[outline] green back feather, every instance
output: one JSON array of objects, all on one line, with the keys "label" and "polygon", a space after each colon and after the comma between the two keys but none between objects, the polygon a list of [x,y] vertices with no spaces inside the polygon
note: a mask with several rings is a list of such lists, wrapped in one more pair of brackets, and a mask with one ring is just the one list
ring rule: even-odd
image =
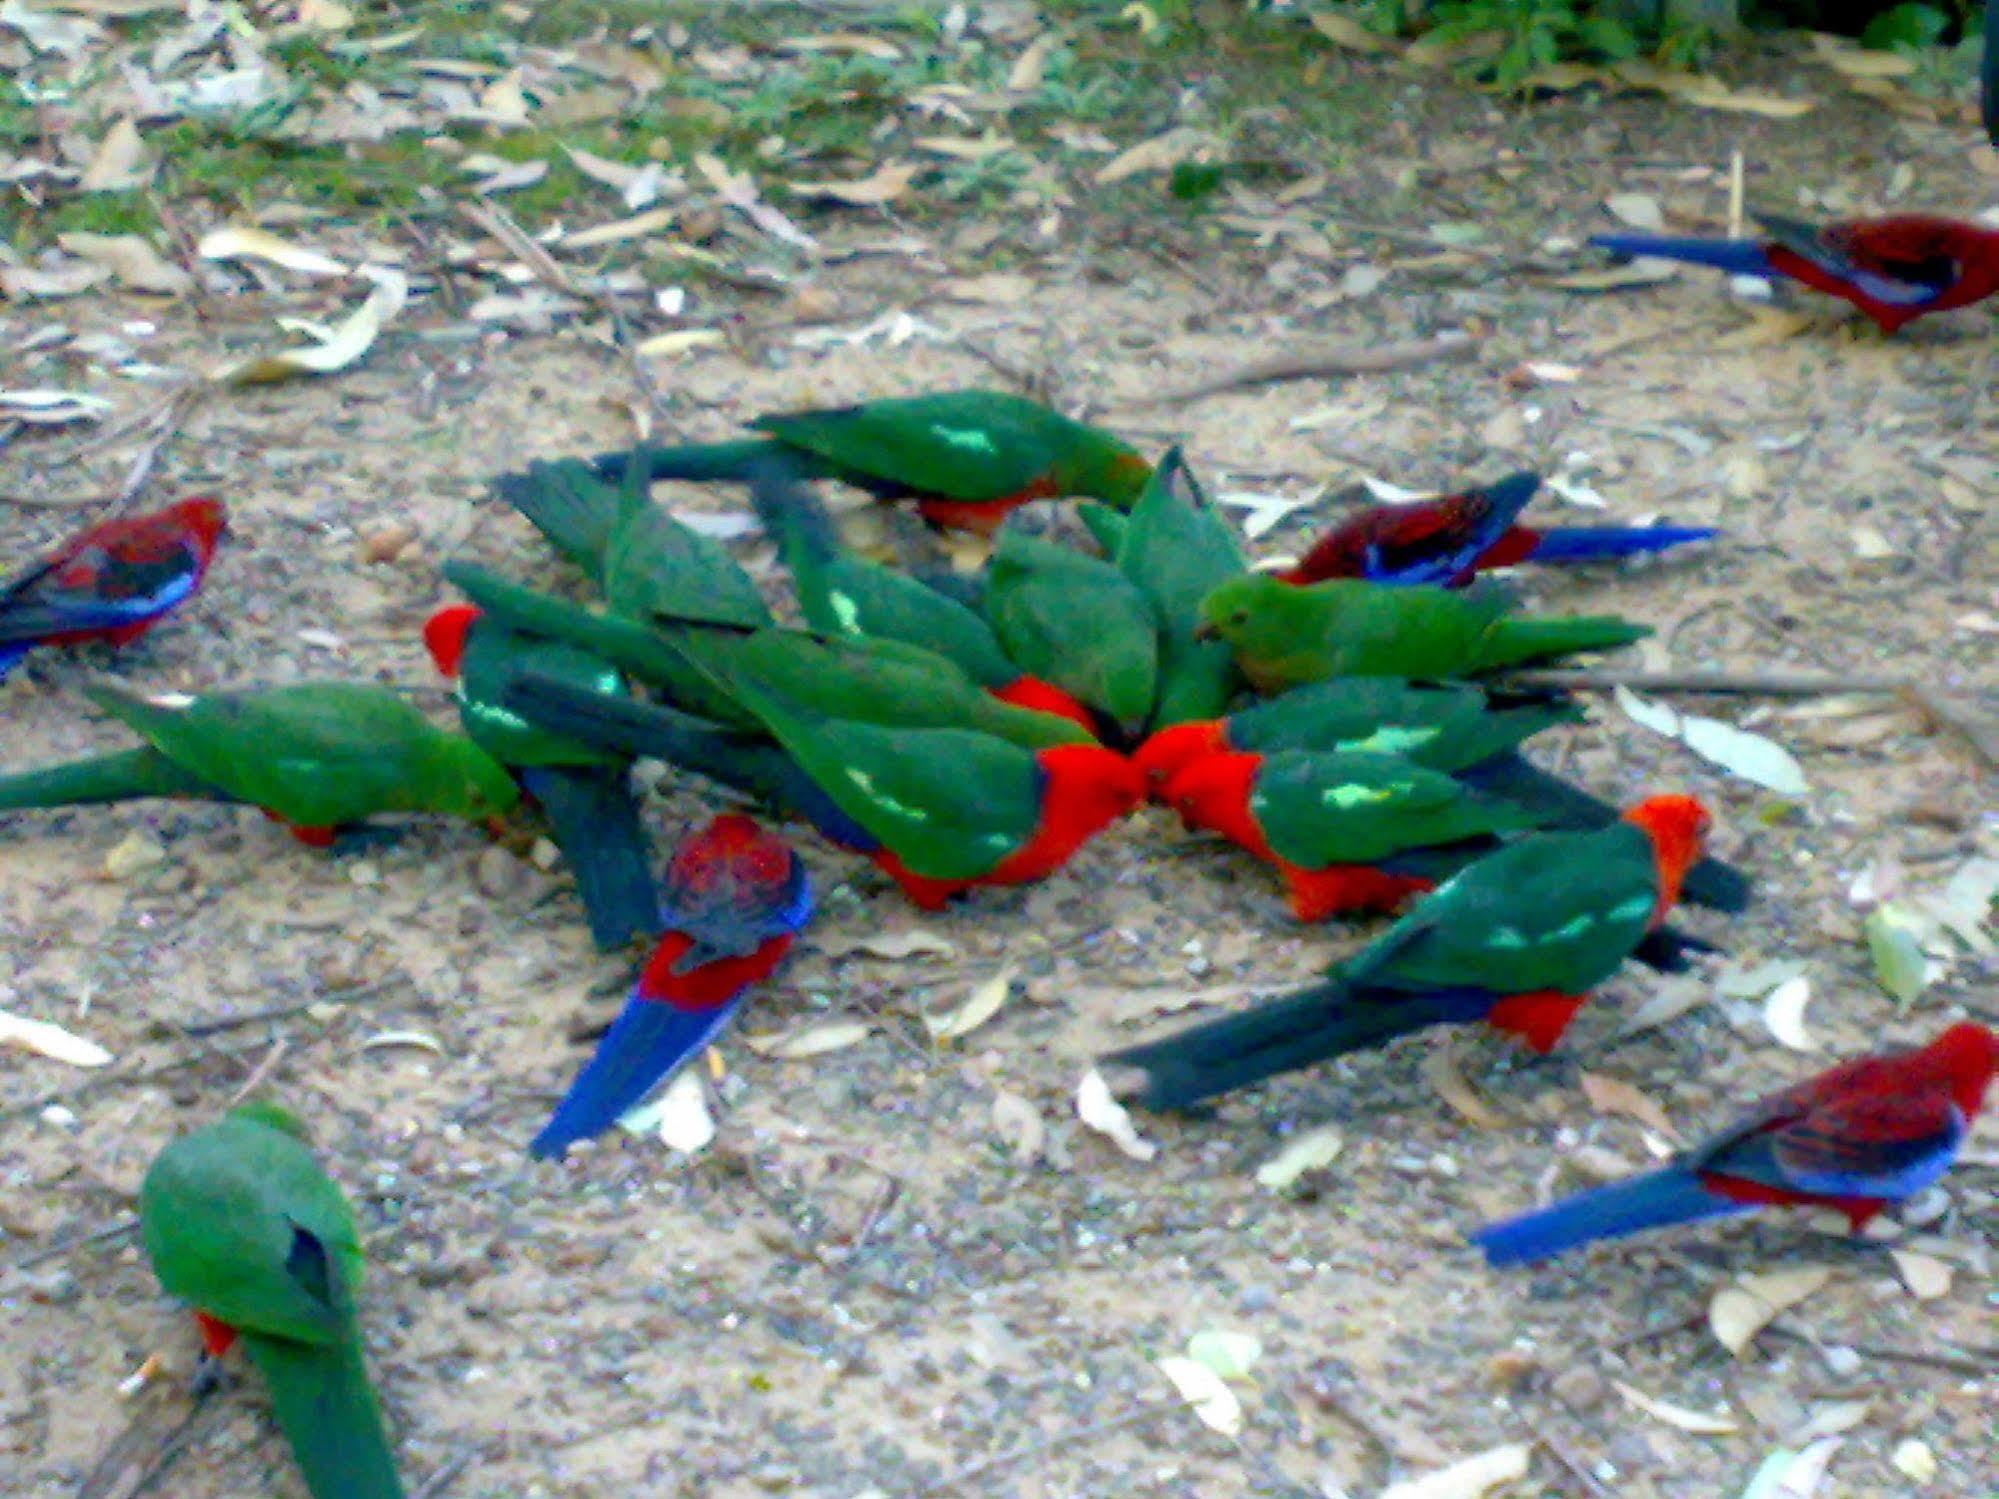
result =
[{"label": "green back feather", "polygon": [[1405,851],[1531,828],[1536,820],[1527,811],[1476,793],[1444,774],[1389,754],[1285,751],[1265,757],[1250,804],[1275,853],[1294,864],[1314,869],[1336,864],[1368,864]]},{"label": "green back feather", "polygon": [[1572,704],[1558,702],[1506,708],[1493,707],[1484,691],[1470,683],[1416,683],[1393,677],[1352,677],[1301,686],[1237,712],[1229,717],[1229,738],[1234,747],[1245,751],[1318,750],[1372,751],[1402,756],[1430,769],[1452,772],[1484,762],[1556,724],[1581,722],[1585,715]]},{"label": "green back feather", "polygon": [[506,705],[506,692],[521,673],[530,671],[586,689],[616,696],[629,696],[629,688],[619,670],[601,658],[562,642],[542,640],[515,632],[499,622],[481,618],[470,630],[459,671],[458,700],[465,734],[502,763],[514,767],[584,767],[622,764],[624,758],[536,726]]},{"label": "green back feather", "polygon": [[1116,566],[1068,548],[1033,539],[1011,524],[1003,528],[990,566],[985,612],[1008,656],[1027,674],[1052,683],[1132,730],[1142,725],[1151,714],[1158,682],[1158,626],[1147,597]]}]

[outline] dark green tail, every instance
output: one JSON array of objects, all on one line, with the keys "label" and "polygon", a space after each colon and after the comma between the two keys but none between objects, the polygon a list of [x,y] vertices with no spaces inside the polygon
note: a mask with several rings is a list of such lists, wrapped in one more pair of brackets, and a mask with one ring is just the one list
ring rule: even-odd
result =
[{"label": "dark green tail", "polygon": [[228,802],[236,799],[179,769],[155,749],[142,748],[70,762],[38,770],[0,776],[0,811],[106,803],[145,798],[180,798]]},{"label": "dark green tail", "polygon": [[661,931],[660,904],[650,865],[649,846],[622,768],[530,767],[518,772],[523,785],[547,814],[557,843],[573,875],[597,948],[610,952],[640,937],[650,937]]},{"label": "dark green tail", "polygon": [[521,473],[504,475],[494,481],[494,493],[532,522],[558,551],[596,579],[601,573],[605,551],[621,509],[621,491],[602,481],[588,464],[572,459],[550,463],[537,462]]},{"label": "dark green tail", "polygon": [[1498,621],[1485,634],[1478,648],[1476,670],[1483,671],[1584,652],[1605,651],[1627,646],[1653,633],[1650,627],[1613,616],[1580,616],[1557,618],[1515,618]]},{"label": "dark green tail", "polygon": [[245,1334],[242,1343],[269,1385],[274,1414],[314,1499],[404,1499],[405,1490],[395,1466],[378,1402],[371,1387],[358,1339],[327,1346]]},{"label": "dark green tail", "polygon": [[780,456],[791,464],[791,472],[801,478],[822,478],[838,476],[835,468],[805,452],[765,437],[714,443],[663,447],[647,446],[603,454],[589,461],[588,467],[602,480],[614,484],[624,481],[635,463],[641,467],[645,482],[672,480],[688,482],[747,482],[760,466]]}]

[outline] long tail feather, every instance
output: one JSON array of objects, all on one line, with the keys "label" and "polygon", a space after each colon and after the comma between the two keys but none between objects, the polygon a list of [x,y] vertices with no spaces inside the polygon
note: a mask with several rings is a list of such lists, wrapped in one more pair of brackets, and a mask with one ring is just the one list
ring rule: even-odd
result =
[{"label": "long tail feather", "polygon": [[107,803],[139,798],[170,797],[232,802],[231,797],[177,768],[155,749],[144,747],[0,777],[0,812],[34,808]]},{"label": "long tail feather", "polygon": [[620,510],[621,496],[586,465],[573,459],[554,463],[535,463],[523,472],[499,476],[492,485],[495,494],[527,518],[558,551],[595,577],[601,569],[603,556]]},{"label": "long tail feather", "polygon": [[606,952],[661,930],[660,902],[650,866],[650,854],[638,812],[622,771],[609,769],[586,770],[544,767],[522,769],[521,781],[548,815],[558,845],[571,869],[596,945]]},{"label": "long tail feather", "polygon": [[1675,1166],[1658,1171],[1576,1195],[1542,1210],[1492,1224],[1472,1236],[1493,1266],[1502,1267],[1535,1262],[1597,1240],[1613,1238],[1671,1225],[1746,1212],[1752,1207],[1710,1193],[1691,1170]]},{"label": "long tail feather", "polygon": [[613,483],[625,480],[634,461],[642,466],[646,482],[673,480],[688,482],[747,482],[760,466],[780,454],[792,460],[793,471],[803,477],[830,477],[829,470],[806,453],[790,450],[769,438],[751,438],[717,443],[670,446],[642,446],[636,450],[620,449],[588,460],[588,465],[600,479]]},{"label": "long tail feather", "polygon": [[1479,652],[1477,670],[1488,670],[1532,661],[1586,652],[1605,651],[1629,645],[1652,634],[1650,627],[1611,616],[1580,616],[1568,618],[1519,618],[1500,621],[1487,633]]},{"label": "long tail feather", "polygon": [[1537,564],[1569,564],[1655,553],[1715,537],[1720,532],[1715,528],[1657,525],[1644,527],[1589,527],[1555,528],[1541,531],[1529,560]]},{"label": "long tail feather", "polygon": [[630,998],[544,1128],[529,1145],[530,1154],[540,1158],[559,1158],[572,1143],[607,1130],[714,1040],[740,1007],[740,1000],[700,1011],[679,1010],[668,1003]]},{"label": "long tail feather", "polygon": [[1417,995],[1351,988],[1332,980],[1257,1004],[1253,1007],[1108,1056],[1103,1065],[1125,1073],[1113,1087],[1156,1111],[1185,1110],[1212,1097],[1345,1054],[1383,1045],[1397,1037],[1436,1025],[1480,1019],[1491,1007],[1495,996],[1484,990],[1453,990]]},{"label": "long tail feather", "polygon": [[314,1499],[403,1499],[405,1490],[396,1469],[379,1406],[369,1381],[358,1339],[334,1344],[313,1344],[246,1334],[242,1342],[270,1388],[274,1414]]},{"label": "long tail feather", "polygon": [[1592,246],[1618,256],[1667,259],[1706,266],[1735,274],[1769,278],[1777,275],[1760,241],[1744,239],[1739,240],[1665,237],[1640,235],[1601,235],[1589,240]]},{"label": "long tail feather", "polygon": [[0,646],[0,681],[4,681],[12,671],[34,648],[34,643],[20,643]]}]

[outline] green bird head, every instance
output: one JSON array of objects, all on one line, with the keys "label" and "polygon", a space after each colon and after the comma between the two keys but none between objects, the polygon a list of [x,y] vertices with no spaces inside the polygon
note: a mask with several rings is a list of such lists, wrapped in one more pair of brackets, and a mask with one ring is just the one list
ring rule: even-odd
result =
[{"label": "green bird head", "polygon": [[1087,435],[1059,465],[1060,492],[1096,499],[1123,511],[1132,508],[1154,474],[1154,465],[1136,450],[1111,435],[1092,429],[1084,429]]},{"label": "green bird head", "polygon": [[228,1117],[278,1130],[310,1147],[311,1135],[303,1121],[283,1106],[265,1100],[254,1100],[240,1104],[229,1110]]},{"label": "green bird head", "polygon": [[1195,639],[1227,641],[1241,656],[1275,655],[1310,611],[1301,590],[1269,574],[1249,574],[1227,580],[1210,591],[1202,601]]}]

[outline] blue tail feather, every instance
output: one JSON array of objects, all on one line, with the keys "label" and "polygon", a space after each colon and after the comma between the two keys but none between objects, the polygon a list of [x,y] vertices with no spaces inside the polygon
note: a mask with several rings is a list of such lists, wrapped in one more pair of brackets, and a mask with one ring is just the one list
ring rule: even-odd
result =
[{"label": "blue tail feather", "polygon": [[633,996],[629,999],[545,1127],[529,1145],[529,1153],[538,1158],[559,1158],[571,1144],[605,1131],[668,1080],[715,1039],[741,1007],[741,998],[708,1010],[690,1011]]},{"label": "blue tail feather", "polygon": [[1589,527],[1555,528],[1542,531],[1530,561],[1537,564],[1561,564],[1610,559],[1660,552],[1682,545],[1711,539],[1721,533],[1715,528],[1657,525],[1644,527]]},{"label": "blue tail feather", "polygon": [[1735,240],[1636,235],[1600,235],[1590,239],[1591,246],[1618,256],[1659,258],[1706,266],[1735,274],[1775,279],[1780,274],[1771,263],[1761,241],[1745,239]]},{"label": "blue tail feather", "polygon": [[0,646],[0,681],[4,681],[11,672],[29,653],[35,646],[31,643]]},{"label": "blue tail feather", "polygon": [[1683,1167],[1671,1166],[1648,1174],[1569,1197],[1545,1209],[1491,1224],[1471,1236],[1494,1268],[1541,1261],[1583,1244],[1658,1228],[1751,1211],[1751,1205],[1731,1201],[1709,1191],[1694,1172]]}]

